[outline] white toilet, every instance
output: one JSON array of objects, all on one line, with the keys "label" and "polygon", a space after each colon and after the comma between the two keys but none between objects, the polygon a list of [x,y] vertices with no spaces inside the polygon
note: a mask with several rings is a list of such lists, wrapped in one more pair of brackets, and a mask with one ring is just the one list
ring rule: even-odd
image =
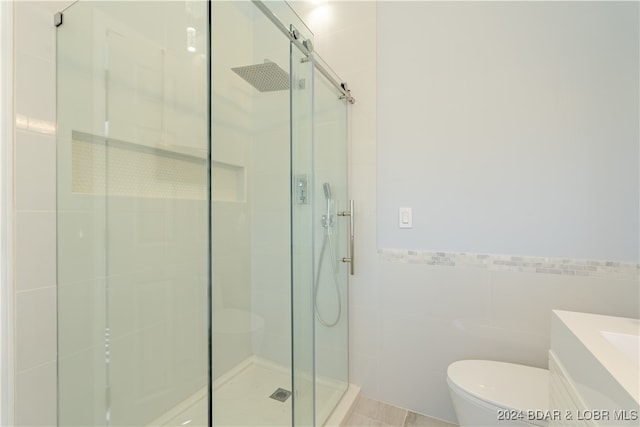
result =
[{"label": "white toilet", "polygon": [[462,360],[450,364],[447,371],[447,380],[452,401],[460,426],[547,426],[549,421],[545,417],[549,408],[549,370],[510,363],[486,360]]}]

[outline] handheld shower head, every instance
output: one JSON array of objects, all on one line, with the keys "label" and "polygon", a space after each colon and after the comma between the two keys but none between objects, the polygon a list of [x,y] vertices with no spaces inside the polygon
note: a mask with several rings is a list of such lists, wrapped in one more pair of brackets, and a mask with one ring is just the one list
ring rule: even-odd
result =
[{"label": "handheld shower head", "polygon": [[330,185],[328,182],[322,184],[324,192],[326,203],[326,213],[322,217],[322,224],[324,228],[328,230],[332,224],[332,217],[331,213],[332,201],[332,195]]},{"label": "handheld shower head", "polygon": [[326,200],[330,200],[332,197],[330,186],[330,184],[325,182],[324,184],[323,182],[323,187],[324,193]]}]

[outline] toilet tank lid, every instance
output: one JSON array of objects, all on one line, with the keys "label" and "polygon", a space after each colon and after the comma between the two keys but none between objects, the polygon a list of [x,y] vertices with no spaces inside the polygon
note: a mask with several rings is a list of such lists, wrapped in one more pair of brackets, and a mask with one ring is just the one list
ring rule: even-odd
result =
[{"label": "toilet tank lid", "polygon": [[494,405],[507,409],[514,409],[526,411],[531,410],[538,410],[545,411],[549,409],[549,372],[545,369],[503,362],[484,360],[463,360],[452,363],[448,368],[447,373],[448,380],[462,390],[476,397]]}]

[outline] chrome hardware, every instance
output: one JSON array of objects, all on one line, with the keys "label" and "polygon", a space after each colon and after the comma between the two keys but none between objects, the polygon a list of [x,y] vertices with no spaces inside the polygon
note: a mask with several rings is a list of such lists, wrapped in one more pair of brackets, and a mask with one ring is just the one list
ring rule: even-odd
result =
[{"label": "chrome hardware", "polygon": [[[297,46],[300,51],[304,53],[309,54],[306,46],[298,40],[300,37],[300,32],[292,26],[286,27],[273,13],[261,0],[251,0],[254,5],[275,25],[275,27],[291,40],[293,44]],[[351,95],[350,91],[347,92],[333,76],[331,72],[327,71],[321,63],[324,63],[316,53],[312,53],[313,57],[319,59],[313,62],[317,70],[331,82],[341,93],[340,99],[346,99],[351,104],[355,104],[355,98]]]},{"label": "chrome hardware", "polygon": [[295,196],[296,204],[301,205],[309,204],[308,193],[308,179],[307,175],[295,175]]},{"label": "chrome hardware", "polygon": [[351,95],[351,91],[350,91],[346,82],[343,82],[339,84],[344,92],[344,94],[339,98],[341,99],[345,99],[351,104],[355,104],[355,98]]},{"label": "chrome hardware", "polygon": [[313,43],[308,39],[307,39],[303,41],[303,46],[307,49],[309,53],[313,52]]},{"label": "chrome hardware", "polygon": [[343,257],[340,261],[350,264],[350,275],[354,275],[354,225],[355,216],[354,205],[354,201],[350,199],[349,204],[349,211],[342,211],[337,213],[338,216],[349,216],[349,252],[348,257]]}]

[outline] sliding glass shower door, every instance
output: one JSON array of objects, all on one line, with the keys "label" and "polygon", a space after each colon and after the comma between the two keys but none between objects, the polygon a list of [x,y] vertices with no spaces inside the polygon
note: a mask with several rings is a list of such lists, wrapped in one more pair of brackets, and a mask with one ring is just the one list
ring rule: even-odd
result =
[{"label": "sliding glass shower door", "polygon": [[283,36],[251,2],[224,2],[212,2],[212,127],[213,313],[213,426],[291,426],[292,397],[291,376],[290,249],[291,237],[289,183],[290,145],[288,44]]},{"label": "sliding glass shower door", "polygon": [[[292,187],[292,311],[293,315],[292,336],[294,405],[294,426],[323,426],[342,398],[348,386],[348,277],[353,254],[349,244],[352,227],[352,206],[348,199],[348,154],[347,101],[335,84],[341,80],[314,52],[302,52],[296,43],[291,43]],[[305,48],[313,46],[303,42]]]},{"label": "sliding glass shower door", "polygon": [[[313,140],[316,218],[313,225],[315,253],[313,286],[314,314],[314,349],[316,425],[322,427],[348,388],[348,279],[350,264],[343,258],[354,257],[349,247],[352,219],[348,191],[348,120],[347,101],[340,90],[335,87],[329,77],[335,82],[340,82],[339,78],[320,57],[315,57],[313,116]],[[319,72],[318,64],[327,75]]]},{"label": "sliding glass shower door", "polygon": [[189,1],[165,2],[82,2],[77,2],[57,17],[57,100],[58,322],[58,391],[59,425],[174,425],[186,410],[193,424],[208,425],[209,343],[209,216],[208,9],[207,2]]},{"label": "sliding glass shower door", "polygon": [[277,1],[260,4],[249,2],[212,2],[212,70],[213,294],[213,403],[214,425],[261,426],[313,425],[313,337],[310,287],[298,287],[298,277],[311,278],[313,266],[312,225],[313,210],[312,117],[312,63],[289,39],[288,32],[295,29],[301,38],[311,39],[312,35],[286,3]]},{"label": "sliding glass shower door", "polygon": [[347,241],[348,217],[339,215],[347,210],[346,103],[339,90],[317,73],[311,50],[313,35],[285,2],[213,2],[212,7],[212,51],[213,301],[213,403],[214,425],[261,426],[322,426],[347,388],[347,266],[341,259],[348,256]]},{"label": "sliding glass shower door", "polygon": [[94,2],[79,0],[57,17],[58,377],[59,425],[92,426],[188,425],[193,426],[322,426],[347,387],[347,314],[348,234],[346,101],[335,84],[339,79],[312,54],[313,35],[285,1],[251,1]]}]

